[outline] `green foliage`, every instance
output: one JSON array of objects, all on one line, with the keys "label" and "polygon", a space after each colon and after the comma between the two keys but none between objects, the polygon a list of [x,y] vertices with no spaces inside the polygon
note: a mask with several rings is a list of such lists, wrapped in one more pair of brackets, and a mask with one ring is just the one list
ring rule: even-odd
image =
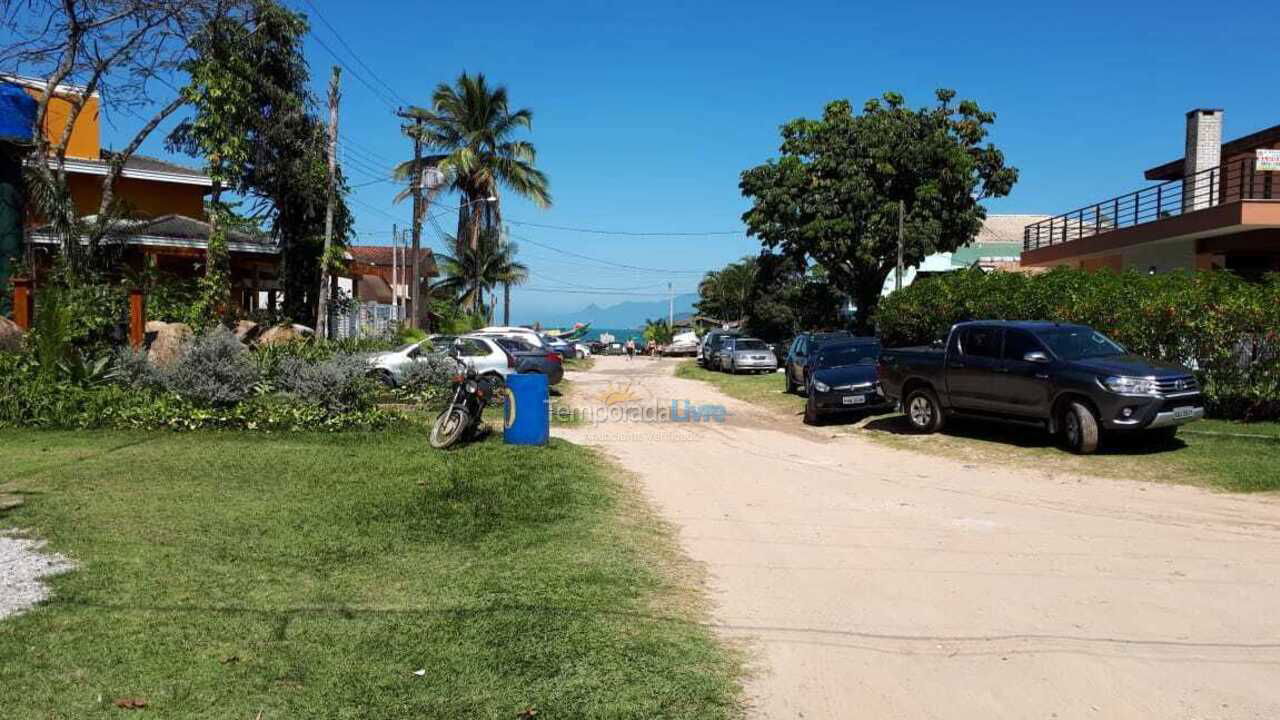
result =
[{"label": "green foliage", "polygon": [[749,256],[737,262],[730,263],[721,269],[707,272],[698,285],[699,298],[695,306],[699,313],[710,316],[722,321],[739,321],[745,319],[751,307],[750,299],[753,292],[757,269],[756,258]]},{"label": "green foliage", "polygon": [[821,119],[796,118],[782,127],[781,158],[743,172],[739,188],[754,204],[742,217],[752,235],[759,237],[766,248],[798,260],[811,259],[819,263],[834,286],[857,302],[859,326],[865,328],[879,298],[883,283],[896,264],[900,202],[905,208],[905,263],[915,265],[934,252],[950,251],[971,241],[986,215],[979,200],[1007,195],[1017,178],[1017,170],[1004,164],[1003,154],[990,144],[982,145],[996,116],[968,100],[953,104],[955,91],[938,90],[936,106],[909,110],[902,96],[892,92],[867,102],[859,116],[845,100],[828,103]]},{"label": "green foliage", "polygon": [[1169,273],[1153,275],[1133,273],[1091,272],[1062,269],[1036,276],[997,272],[961,271],[923,280],[885,298],[875,318],[885,346],[921,344],[943,336],[952,323],[974,319],[1046,320],[1086,324],[1100,330],[1138,354],[1192,367],[1204,386],[1210,412],[1219,417],[1251,419],[1280,418],[1280,277],[1272,276],[1263,284],[1251,284],[1228,272]]},{"label": "green foliage", "polygon": [[332,412],[339,413],[369,409],[373,404],[373,397],[378,384],[369,377],[369,368],[366,355],[361,354],[339,353],[319,362],[309,362],[297,357],[284,358],[277,369],[274,387],[299,400],[320,406]]},{"label": "green foliage", "polygon": [[209,332],[196,336],[178,357],[167,366],[157,370],[157,380],[161,386],[173,393],[201,404],[217,407],[232,406],[247,397],[260,378],[257,368],[249,356],[249,352],[236,338],[234,334],[222,327],[216,326]]},{"label": "green foliage", "polygon": [[643,330],[643,336],[647,342],[663,345],[671,343],[674,337],[674,330],[668,323],[666,319],[657,319],[655,320],[646,320]]},{"label": "green foliage", "polygon": [[402,423],[399,417],[367,405],[343,410],[281,394],[245,395],[243,400],[234,404],[210,405],[193,396],[182,396],[157,384],[152,373],[134,368],[135,374],[118,373],[108,382],[76,382],[64,376],[45,376],[29,355],[0,352],[0,428],[133,429],[178,430],[223,429],[278,431],[381,429]]}]

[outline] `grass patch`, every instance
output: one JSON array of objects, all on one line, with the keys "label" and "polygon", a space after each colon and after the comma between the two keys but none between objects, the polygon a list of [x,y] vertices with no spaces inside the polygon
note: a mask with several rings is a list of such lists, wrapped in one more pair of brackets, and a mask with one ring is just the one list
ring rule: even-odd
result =
[{"label": "grass patch", "polygon": [[799,395],[786,393],[784,375],[777,372],[761,374],[742,374],[736,375],[724,372],[712,371],[699,366],[695,360],[691,359],[680,362],[676,367],[675,377],[708,382],[731,397],[790,414],[802,413],[805,403],[805,398]]},{"label": "grass patch", "polygon": [[0,702],[6,718],[117,718],[116,698],[143,698],[148,711],[165,718],[511,718],[531,706],[543,717],[696,718],[738,716],[736,660],[719,645],[701,619],[696,593],[676,562],[670,534],[652,518],[631,487],[589,450],[554,440],[546,449],[503,446],[496,437],[446,454],[429,450],[421,433],[261,436],[227,433],[190,434],[7,432],[0,436],[0,484],[15,488],[27,501],[4,516],[0,524],[32,532],[78,563],[80,569],[52,580],[53,598],[36,609],[0,621]]},{"label": "grass patch", "polygon": [[595,362],[595,356],[589,356],[582,358],[568,358],[563,360],[563,365],[566,372],[571,371],[587,371],[593,369]]},{"label": "grass patch", "polygon": [[[1001,463],[1072,474],[1185,483],[1243,492],[1280,490],[1280,423],[1242,423],[1207,419],[1182,428],[1173,444],[1156,447],[1139,437],[1106,442],[1098,455],[1074,456],[1058,448],[1056,439],[1036,429],[976,421],[951,419],[944,433],[926,436],[911,434],[904,416],[895,413],[868,418],[857,416],[829,419],[823,430],[853,433],[900,448],[940,455],[975,463]],[[804,397],[785,394],[782,375],[738,376],[706,370],[689,361],[679,364],[675,376],[709,382],[729,396],[794,416],[803,410]]]}]

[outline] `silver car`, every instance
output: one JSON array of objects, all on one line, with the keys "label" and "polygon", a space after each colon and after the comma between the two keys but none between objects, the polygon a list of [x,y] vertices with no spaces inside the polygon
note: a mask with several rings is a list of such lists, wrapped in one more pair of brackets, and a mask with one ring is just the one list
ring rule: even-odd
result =
[{"label": "silver car", "polygon": [[464,336],[446,342],[433,345],[428,341],[409,344],[388,352],[376,353],[369,358],[372,375],[389,387],[395,387],[402,382],[405,371],[415,363],[425,361],[433,356],[440,357],[452,350],[456,351],[457,360],[482,375],[493,373],[505,379],[510,374],[515,372],[515,362],[511,355],[504,351],[493,339],[474,336]]},{"label": "silver car", "polygon": [[716,365],[722,370],[735,374],[739,372],[775,372],[778,366],[776,356],[766,343],[759,339],[739,337],[729,337],[724,339],[716,359]]}]

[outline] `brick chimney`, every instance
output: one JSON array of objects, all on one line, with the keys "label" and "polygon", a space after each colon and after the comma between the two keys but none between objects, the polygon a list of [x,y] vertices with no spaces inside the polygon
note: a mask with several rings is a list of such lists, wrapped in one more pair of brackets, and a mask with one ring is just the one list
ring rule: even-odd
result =
[{"label": "brick chimney", "polygon": [[1209,174],[1200,177],[1196,174],[1221,165],[1223,109],[1196,108],[1186,114],[1186,142],[1184,160],[1183,211],[1188,212],[1204,208],[1216,203],[1216,186],[1218,178],[1210,178]]}]

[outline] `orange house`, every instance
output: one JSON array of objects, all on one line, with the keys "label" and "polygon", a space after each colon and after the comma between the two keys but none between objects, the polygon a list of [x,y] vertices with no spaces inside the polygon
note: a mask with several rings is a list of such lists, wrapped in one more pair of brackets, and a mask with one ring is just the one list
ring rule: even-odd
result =
[{"label": "orange house", "polygon": [[[124,261],[135,269],[152,260],[159,269],[185,278],[202,275],[210,229],[203,204],[213,182],[202,171],[160,159],[134,154],[126,162],[114,186],[114,196],[125,212],[115,232],[125,247]],[[101,100],[96,93],[87,97],[68,139],[65,163],[70,194],[81,216],[97,215],[102,197],[102,182],[110,167],[111,151],[102,149],[100,128]],[[232,288],[245,310],[257,309],[264,296],[271,306],[279,289],[280,251],[269,237],[233,231],[228,232]],[[83,87],[59,86],[50,101],[42,131],[51,142],[56,142],[66,128],[74,97],[83,97]],[[59,240],[28,213],[28,234],[38,265],[46,265]],[[46,88],[43,80],[9,76],[0,80],[20,86],[39,101]]]}]

